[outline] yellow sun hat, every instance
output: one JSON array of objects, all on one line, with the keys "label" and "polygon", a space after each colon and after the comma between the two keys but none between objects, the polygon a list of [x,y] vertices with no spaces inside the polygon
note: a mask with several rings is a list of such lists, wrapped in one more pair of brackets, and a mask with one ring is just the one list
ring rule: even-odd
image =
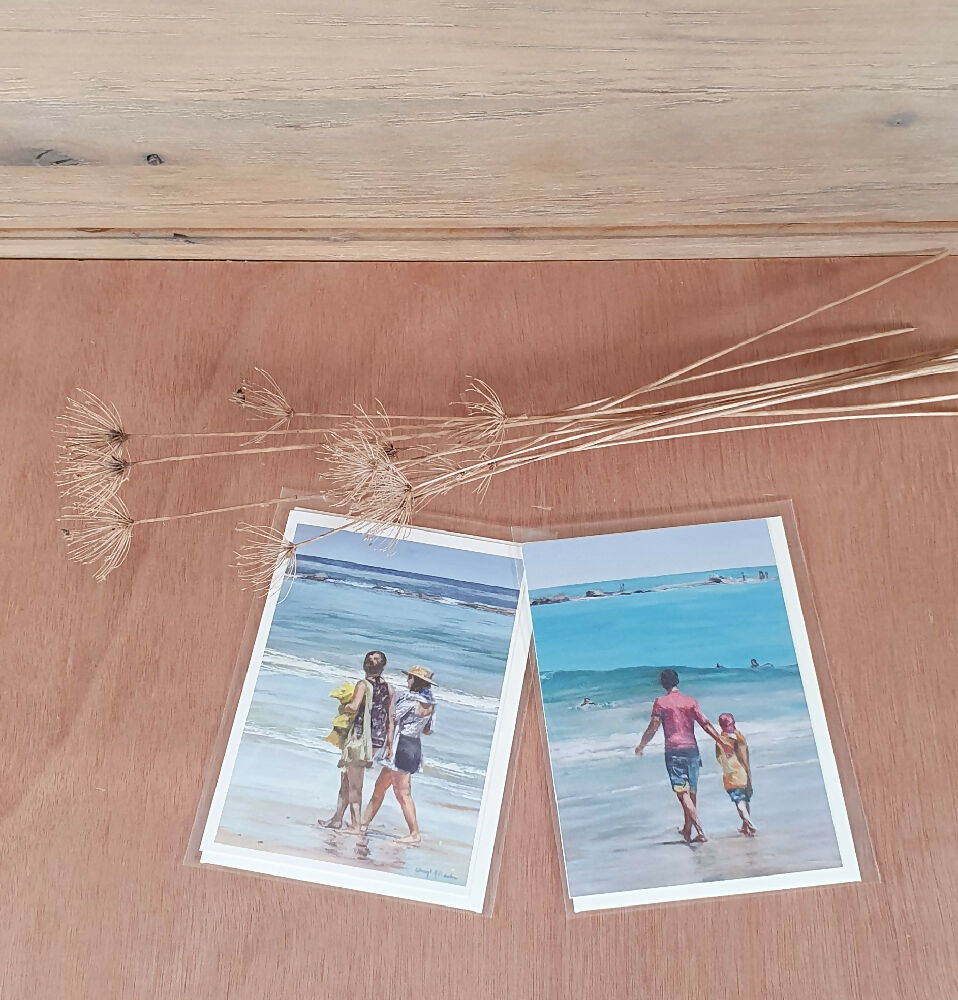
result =
[{"label": "yellow sun hat", "polygon": [[402,671],[408,676],[415,677],[431,685],[435,685],[433,678],[433,671],[429,670],[421,665],[415,665],[408,670]]}]

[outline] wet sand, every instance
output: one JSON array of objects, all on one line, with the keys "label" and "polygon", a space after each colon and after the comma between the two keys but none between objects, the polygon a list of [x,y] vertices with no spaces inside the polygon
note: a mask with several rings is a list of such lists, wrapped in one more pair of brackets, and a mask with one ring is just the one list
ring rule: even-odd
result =
[{"label": "wet sand", "polygon": [[[308,752],[275,746],[264,740],[249,737],[242,743],[222,819],[215,838],[217,843],[278,854],[377,869],[453,884],[465,884],[471,853],[472,832],[478,812],[478,802],[441,800],[448,795],[448,784],[431,780],[427,774],[414,775],[412,784],[422,836],[421,846],[399,844],[397,840],[409,833],[393,793],[389,790],[382,808],[365,836],[319,826],[318,819],[327,819],[334,812],[340,779],[335,753]],[[368,771],[364,785],[364,804],[369,800],[378,768]]]}]

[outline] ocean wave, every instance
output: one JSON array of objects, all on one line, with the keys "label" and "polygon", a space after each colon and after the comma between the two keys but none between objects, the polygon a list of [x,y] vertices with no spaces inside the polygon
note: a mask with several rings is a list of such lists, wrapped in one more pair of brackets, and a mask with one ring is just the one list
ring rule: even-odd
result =
[{"label": "ocean wave", "polygon": [[[558,803],[565,807],[584,807],[596,802],[607,802],[611,797],[623,795],[646,795],[653,789],[661,789],[663,774],[656,772],[654,776],[650,775],[645,782],[624,786],[609,786],[596,791],[594,785],[580,790],[557,792],[556,798]],[[761,785],[761,776],[767,771],[800,767],[819,764],[818,758],[813,758],[764,764],[758,763],[753,766],[753,772],[757,777],[756,785]],[[699,787],[722,781],[722,775],[714,761],[710,763],[703,760],[704,767],[699,776]]]},{"label": "ocean wave", "polygon": [[816,757],[794,761],[783,761],[764,764],[759,761],[753,765],[753,771],[759,773],[764,771],[799,766],[820,765],[820,760]]},{"label": "ocean wave", "polygon": [[584,762],[634,756],[634,748],[638,741],[639,733],[616,733],[597,740],[592,737],[570,740],[558,741],[550,744],[549,751],[552,762],[559,765],[577,762]]},{"label": "ocean wave", "polygon": [[[549,750],[552,763],[559,766],[608,760],[633,758],[635,746],[641,736],[641,732],[615,733],[599,739],[588,737],[557,741],[550,744]],[[812,738],[811,723],[806,719],[794,719],[775,723],[758,723],[744,728],[745,735],[751,748],[768,748],[778,744]],[[703,733],[697,735],[701,754],[712,753],[712,739]],[[645,754],[663,753],[660,739],[645,750]],[[775,766],[768,763],[765,767]]]},{"label": "ocean wave", "polygon": [[[268,648],[263,653],[262,668],[270,672],[326,681],[334,688],[345,682],[352,682],[358,679],[359,670],[354,667],[349,668],[312,657],[304,657]],[[475,694],[444,686],[437,686],[434,692],[439,705],[448,704],[489,714],[497,714],[499,706],[499,698]],[[403,683],[397,679],[393,679],[392,684]]]},{"label": "ocean wave", "polygon": [[424,762],[424,768],[426,772],[435,771],[460,779],[468,779],[484,781],[485,777],[485,769],[458,762],[444,761],[431,759],[427,756]]},{"label": "ocean wave", "polygon": [[[299,729],[288,731],[265,725],[248,722],[244,728],[244,735],[282,744],[300,750],[336,757],[340,755],[339,749],[325,740],[325,733],[312,730],[306,731]],[[458,787],[462,786],[481,787],[485,779],[485,769],[464,763],[431,758],[426,753],[424,763],[424,775],[440,781],[447,780]]]},{"label": "ocean wave", "polygon": [[338,756],[340,752],[337,748],[325,740],[325,735],[313,730],[306,732],[299,730],[289,731],[255,723],[247,722],[243,734],[288,745],[296,748]]},{"label": "ocean wave", "polygon": [[[515,614],[515,606],[511,604],[491,604],[476,597],[471,599],[453,597],[376,582],[351,579],[322,573],[306,572],[298,572],[295,577],[300,580],[333,584],[339,586],[392,594],[397,596],[423,600],[450,606],[456,606],[511,616]],[[515,596],[518,603],[518,591]]]},{"label": "ocean wave", "polygon": [[713,663],[702,665],[678,664],[640,664],[601,670],[579,667],[572,667],[562,670],[539,670],[540,682],[544,685],[557,685],[587,676],[593,685],[599,686],[605,681],[612,681],[619,677],[632,678],[640,671],[654,674],[665,669],[673,669],[680,673],[689,672],[696,674],[700,673],[713,677],[719,677],[731,674],[758,677],[781,673],[798,673],[798,663],[784,663],[778,664],[765,662],[754,669],[747,664],[739,665],[723,665],[718,671]]}]

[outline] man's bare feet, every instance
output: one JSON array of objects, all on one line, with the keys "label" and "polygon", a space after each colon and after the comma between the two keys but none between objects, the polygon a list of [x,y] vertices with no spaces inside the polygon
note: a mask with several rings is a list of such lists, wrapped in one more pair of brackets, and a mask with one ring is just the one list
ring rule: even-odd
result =
[{"label": "man's bare feet", "polygon": [[419,846],[421,843],[421,836],[417,834],[410,834],[404,837],[400,838],[396,841],[399,844],[413,846]]},{"label": "man's bare feet", "polygon": [[337,819],[333,817],[327,820],[321,819],[317,821],[319,826],[329,829],[341,829],[343,822],[342,818]]},{"label": "man's bare feet", "polygon": [[697,835],[690,840],[689,843],[706,843],[708,839],[704,832],[700,831]]}]

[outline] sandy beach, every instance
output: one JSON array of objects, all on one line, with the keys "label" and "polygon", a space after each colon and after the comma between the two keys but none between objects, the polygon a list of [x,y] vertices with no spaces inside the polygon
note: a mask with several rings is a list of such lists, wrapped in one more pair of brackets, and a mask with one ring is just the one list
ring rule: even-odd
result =
[{"label": "sandy beach", "polygon": [[[329,817],[335,806],[340,777],[335,750],[330,746],[328,751],[283,747],[261,737],[247,736],[241,745],[226,806],[215,839],[219,843],[283,855],[343,863],[457,884],[465,884],[479,803],[462,795],[451,797],[449,784],[425,772],[413,778],[413,790],[424,841],[418,848],[396,843],[407,831],[399,806],[390,792],[366,837],[321,827],[317,820]],[[364,787],[364,802],[369,798],[378,768],[367,771]]]},{"label": "sandy beach", "polygon": [[[595,794],[559,800],[568,835],[565,850],[569,883],[573,895],[688,884],[836,867],[839,859],[817,760],[754,767],[756,793],[752,803],[752,817],[760,833],[754,838],[746,838],[736,831],[741,822],[723,787],[719,771],[707,739],[700,742],[703,764],[698,797],[700,819],[710,840],[704,844],[686,845],[678,833],[683,816],[667,781],[661,746],[650,747],[642,758],[622,762],[631,771],[635,784],[614,790],[606,804]],[[596,837],[582,836],[592,817]],[[594,818],[601,813],[603,819],[596,826]]]}]

